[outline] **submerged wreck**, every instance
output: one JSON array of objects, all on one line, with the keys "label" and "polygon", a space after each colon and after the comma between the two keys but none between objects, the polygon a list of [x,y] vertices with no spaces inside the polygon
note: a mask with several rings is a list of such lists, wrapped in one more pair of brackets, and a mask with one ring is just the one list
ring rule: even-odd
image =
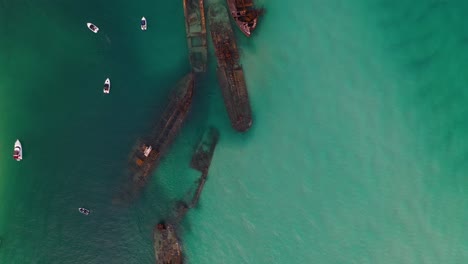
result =
[{"label": "submerged wreck", "polygon": [[217,59],[217,73],[219,84],[221,88],[226,108],[233,128],[239,132],[243,132],[249,129],[252,124],[252,114],[242,67],[239,60],[239,54],[233,31],[231,27],[228,14],[226,8],[220,4],[214,4],[209,7],[208,15],[211,33]]},{"label": "submerged wreck", "polygon": [[192,158],[190,166],[202,173],[200,180],[199,180],[197,189],[194,195],[190,206],[191,208],[195,207],[198,202],[205,183],[208,175],[208,171],[211,163],[215,148],[219,139],[219,132],[216,128],[210,127],[204,134]]},{"label": "submerged wreck", "polygon": [[178,82],[168,105],[163,113],[161,118],[155,127],[151,135],[138,141],[130,156],[129,168],[131,181],[123,193],[121,198],[125,200],[131,200],[149,180],[154,169],[158,166],[162,156],[164,155],[180,130],[184,121],[186,118],[191,107],[194,85],[194,75],[191,73],[184,77]]},{"label": "submerged wreck", "polygon": [[257,25],[258,17],[263,13],[263,9],[258,9],[254,7],[253,0],[226,0],[232,17],[242,32],[248,37],[250,37],[253,31]]},{"label": "submerged wreck", "polygon": [[157,224],[153,231],[153,240],[156,260],[156,264],[179,264],[184,263],[184,259],[182,253],[182,249],[181,244],[176,232],[174,225],[162,222]]},{"label": "submerged wreck", "polygon": [[203,0],[183,0],[184,13],[185,19],[187,42],[189,50],[189,57],[193,72],[197,73],[201,73],[206,71],[207,58],[207,50],[206,29],[204,9]]},{"label": "submerged wreck", "polygon": [[170,101],[159,122],[156,126],[151,136],[145,139],[143,144],[135,150],[130,165],[133,172],[133,182],[144,185],[148,180],[152,172],[159,163],[162,156],[167,150],[177,135],[191,107],[194,83],[194,74],[188,74],[176,85],[174,93]]},{"label": "submerged wreck", "polygon": [[198,183],[197,189],[189,206],[184,202],[179,202],[177,206],[175,219],[167,223],[163,222],[158,223],[153,230],[153,239],[156,261],[157,264],[179,264],[184,263],[184,259],[181,242],[177,233],[177,227],[189,209],[194,207],[197,204],[205,183],[215,148],[219,138],[219,131],[215,128],[209,128],[204,134],[191,160],[191,167],[203,173]]}]

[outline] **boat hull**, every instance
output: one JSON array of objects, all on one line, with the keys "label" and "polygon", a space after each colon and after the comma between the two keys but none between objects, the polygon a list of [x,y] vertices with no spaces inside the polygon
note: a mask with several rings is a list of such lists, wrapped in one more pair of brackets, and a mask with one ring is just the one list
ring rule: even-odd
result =
[{"label": "boat hull", "polygon": [[176,232],[174,225],[160,223],[154,228],[153,233],[153,238],[155,254],[157,264],[163,263],[180,264],[184,263],[181,244]]},{"label": "boat hull", "polygon": [[231,124],[234,129],[240,132],[244,132],[250,128],[252,124],[252,116],[248,93],[245,81],[243,69],[240,63],[238,50],[234,34],[230,25],[229,16],[225,7],[219,4],[214,4],[209,8],[208,15],[212,38],[218,63],[217,74],[220,87],[222,91],[224,101]]},{"label": "boat hull", "polygon": [[[145,154],[139,149],[137,150],[131,164],[136,166],[136,172],[133,177],[135,182],[145,183],[155,168],[158,164],[161,157],[167,150],[172,143],[179,131],[191,107],[194,83],[194,78],[193,74],[187,74],[177,85],[171,100],[158,124],[156,125],[155,130],[148,139],[149,146],[152,146],[152,149],[148,156],[142,160],[137,157]],[[138,160],[144,161],[141,165],[138,164]]]},{"label": "boat hull", "polygon": [[85,208],[78,208],[78,211],[83,214],[85,215],[89,215],[90,212],[91,211]]},{"label": "boat hull", "polygon": [[206,71],[207,57],[207,49],[206,28],[204,8],[204,0],[183,0],[183,4],[185,20],[187,42],[189,51],[189,57],[192,68],[193,71],[199,73]]},{"label": "boat hull", "polygon": [[207,172],[210,166],[216,145],[219,139],[220,133],[219,135],[219,130],[213,127],[211,127],[205,131],[192,157],[190,165],[193,168],[201,172]]},{"label": "boat hull", "polygon": [[22,146],[19,140],[16,140],[15,145],[14,143],[14,148],[13,157],[16,161],[20,161],[22,160],[23,152]]},{"label": "boat hull", "polygon": [[[130,155],[129,168],[129,176],[131,181],[126,185],[115,200],[116,203],[125,204],[133,200],[138,196],[142,189],[149,181],[154,171],[157,167],[163,155],[166,153],[179,132],[191,108],[194,85],[194,74],[190,73],[183,78],[177,83],[172,95],[169,103],[158,122],[155,126],[151,134],[142,140],[138,140]],[[150,145],[152,151],[147,151]],[[144,153],[147,152],[147,157]]]},{"label": "boat hull", "polygon": [[255,29],[257,25],[258,17],[261,13],[261,10],[256,10],[253,6],[252,0],[227,0],[227,2],[231,16],[236,23],[239,28],[242,32],[242,33],[248,37],[250,37],[252,33]]},{"label": "boat hull", "polygon": [[105,94],[109,94],[110,92],[111,85],[110,80],[111,79],[107,78],[104,83],[103,93]]},{"label": "boat hull", "polygon": [[145,17],[144,16],[141,20],[141,30],[146,31],[147,29],[147,22]]},{"label": "boat hull", "polygon": [[88,29],[95,33],[98,33],[99,29],[96,25],[93,24],[88,22],[87,25]]}]

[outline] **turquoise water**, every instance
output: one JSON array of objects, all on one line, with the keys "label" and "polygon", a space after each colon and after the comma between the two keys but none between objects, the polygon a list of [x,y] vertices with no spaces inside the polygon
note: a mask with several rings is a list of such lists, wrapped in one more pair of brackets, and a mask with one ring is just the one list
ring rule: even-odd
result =
[{"label": "turquoise water", "polygon": [[[150,231],[155,223],[171,216],[172,204],[192,191],[199,173],[188,168],[191,153],[198,137],[209,124],[217,126],[221,133],[206,186],[197,209],[190,211],[180,230],[189,263],[466,263],[468,259],[468,201],[466,120],[468,95],[465,91],[468,29],[464,20],[468,5],[462,1],[414,1],[410,4],[402,1],[289,1],[256,1],[268,9],[253,37],[248,40],[236,29],[254,114],[253,128],[245,134],[237,134],[231,129],[214,74],[214,58],[210,57],[209,73],[197,91],[192,111],[180,135],[140,198],[129,206],[113,205],[112,200],[122,187],[128,154],[136,139],[148,132],[164,107],[172,85],[189,70],[181,1],[112,1],[65,1],[54,3],[42,1],[1,1],[0,6],[0,130],[0,172],[0,263],[155,263]],[[22,140],[25,159],[19,164],[10,157],[15,138]],[[102,95],[102,84],[106,77],[113,79],[110,96]],[[84,26],[89,20],[100,27],[100,34],[93,34]],[[138,22],[143,14],[148,20],[148,32],[141,32]],[[77,207],[92,208],[92,214],[86,217],[78,213]]]}]

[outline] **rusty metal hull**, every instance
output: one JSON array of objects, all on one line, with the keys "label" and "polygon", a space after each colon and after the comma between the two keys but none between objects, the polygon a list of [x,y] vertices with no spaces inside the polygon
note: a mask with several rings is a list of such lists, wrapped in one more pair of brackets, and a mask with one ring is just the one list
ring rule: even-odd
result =
[{"label": "rusty metal hull", "polygon": [[[141,188],[145,186],[150,179],[153,171],[156,169],[160,162],[161,158],[167,151],[180,130],[188,114],[191,107],[194,85],[194,74],[190,73],[178,82],[169,103],[164,112],[161,118],[156,125],[152,133],[147,137],[138,140],[135,147],[130,154],[129,168],[130,178],[130,183],[126,184],[120,196],[113,201],[118,203],[124,203],[133,200],[139,193]],[[145,155],[145,149],[150,146],[152,149],[149,155]]]},{"label": "rusty metal hull", "polygon": [[156,225],[153,231],[153,240],[156,260],[156,264],[180,264],[184,263],[184,258],[182,254],[182,247],[174,226],[170,224],[159,223],[161,224]]},{"label": "rusty metal hull", "polygon": [[204,0],[183,0],[184,13],[185,19],[187,41],[189,52],[189,57],[193,72],[201,73],[206,71],[207,59],[207,49],[206,28],[204,8]]},{"label": "rusty metal hull", "polygon": [[244,132],[250,128],[252,124],[252,116],[248,93],[245,81],[243,69],[240,63],[238,50],[234,34],[231,27],[227,11],[225,7],[219,4],[214,4],[209,7],[208,16],[212,38],[216,54],[218,66],[217,71],[218,80],[221,88],[226,108],[232,125],[234,129],[240,132]]},{"label": "rusty metal hull", "polygon": [[135,182],[146,184],[152,172],[158,164],[162,155],[166,152],[178,133],[191,107],[194,83],[194,78],[193,74],[188,74],[177,84],[175,93],[172,97],[170,102],[163,114],[162,118],[160,119],[153,132],[145,141],[146,141],[145,145],[153,147],[151,153],[146,157],[142,154],[142,149],[136,150],[133,161],[131,163],[135,172],[133,176],[134,183]]},{"label": "rusty metal hull", "polygon": [[231,16],[241,31],[245,36],[250,37],[252,33],[255,29],[257,27],[258,17],[262,12],[262,10],[255,9],[253,6],[252,0],[227,0],[227,2]]}]

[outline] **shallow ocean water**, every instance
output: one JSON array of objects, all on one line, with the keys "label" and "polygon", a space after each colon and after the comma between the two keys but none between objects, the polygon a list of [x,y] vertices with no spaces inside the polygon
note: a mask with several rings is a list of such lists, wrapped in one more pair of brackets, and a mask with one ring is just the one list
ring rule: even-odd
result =
[{"label": "shallow ocean water", "polygon": [[[145,1],[140,3],[95,1],[48,3],[28,1],[2,2],[0,6],[1,33],[0,52],[0,145],[3,150],[0,156],[0,213],[0,263],[155,263],[150,231],[158,221],[170,217],[174,202],[191,194],[199,174],[188,167],[192,150],[204,129],[211,124],[219,128],[221,136],[199,206],[188,214],[180,230],[189,263],[465,263],[468,257],[466,165],[468,145],[464,136],[466,129],[466,51],[467,28],[463,18],[468,6],[463,2],[419,1],[408,4],[398,1],[292,1],[288,3],[273,0],[256,2],[268,9],[252,38],[247,39],[236,29],[254,116],[253,128],[245,134],[238,134],[231,129],[214,74],[215,62],[212,48],[208,72],[196,93],[191,114],[175,143],[139,199],[127,207],[113,204],[112,200],[122,186],[128,153],[138,137],[148,133],[164,107],[173,84],[190,70],[188,61],[181,1]],[[11,148],[16,137],[22,139],[25,159],[19,163],[11,159]],[[102,83],[108,75],[113,84],[110,96],[102,95]],[[138,21],[143,14],[148,20],[148,32],[140,32]],[[90,20],[101,28],[100,34],[93,34],[84,25]],[[94,210],[88,218],[80,215],[76,209],[83,206]],[[16,18],[18,11],[24,16],[19,22]]]}]

